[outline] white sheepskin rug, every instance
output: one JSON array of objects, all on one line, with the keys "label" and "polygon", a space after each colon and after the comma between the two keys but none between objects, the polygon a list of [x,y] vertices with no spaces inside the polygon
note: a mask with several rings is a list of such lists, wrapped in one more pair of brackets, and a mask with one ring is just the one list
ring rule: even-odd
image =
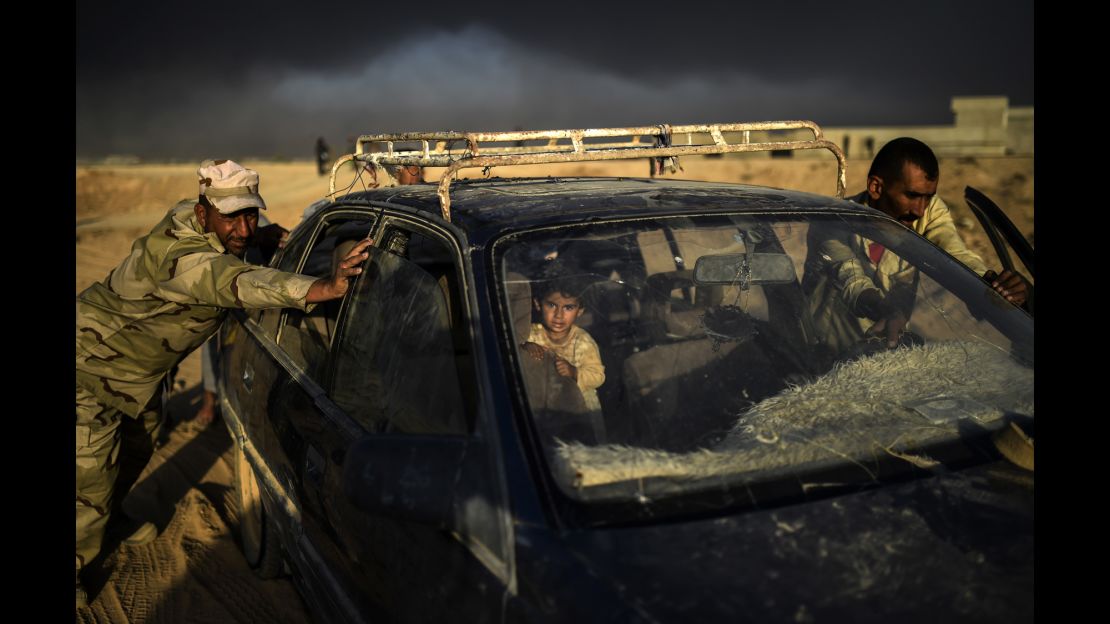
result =
[{"label": "white sheepskin rug", "polygon": [[697,479],[794,470],[802,464],[834,460],[861,462],[880,453],[895,455],[924,468],[936,463],[909,450],[929,440],[956,435],[961,424],[974,427],[991,423],[1008,411],[1033,416],[1033,369],[1018,362],[995,345],[954,341],[899,348],[835,366],[829,373],[809,383],[787,389],[760,402],[741,415],[725,439],[712,448],[680,453],[617,445],[588,446],[558,441],[553,453],[556,475],[566,487],[581,488],[646,478]]}]

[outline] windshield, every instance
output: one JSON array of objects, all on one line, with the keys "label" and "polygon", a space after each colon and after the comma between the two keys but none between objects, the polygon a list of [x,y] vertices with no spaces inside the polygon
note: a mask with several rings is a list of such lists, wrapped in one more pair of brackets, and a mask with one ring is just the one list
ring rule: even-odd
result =
[{"label": "windshield", "polygon": [[816,474],[819,470],[853,465],[852,479],[876,479],[876,462],[883,457],[925,469],[938,464],[926,451],[936,445],[1002,427],[1008,419],[1033,416],[1033,322],[1026,313],[1000,299],[981,279],[919,236],[898,224],[873,217],[801,214],[743,214],[620,221],[532,231],[501,238],[496,247],[505,309],[512,321],[517,373],[526,392],[533,432],[542,440],[547,466],[563,493],[581,502],[647,501]]}]

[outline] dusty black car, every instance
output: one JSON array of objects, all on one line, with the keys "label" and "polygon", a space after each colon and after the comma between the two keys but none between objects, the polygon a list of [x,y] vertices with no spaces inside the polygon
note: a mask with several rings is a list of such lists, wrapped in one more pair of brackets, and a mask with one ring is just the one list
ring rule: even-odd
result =
[{"label": "dusty black car", "polygon": [[[221,406],[236,442],[243,552],[262,575],[292,571],[312,612],[322,621],[1026,621],[1033,614],[1033,319],[940,249],[877,211],[839,199],[771,188],[650,178],[493,178],[369,190],[320,203],[271,265],[308,274],[325,274],[347,246],[370,234],[376,243],[346,299],[302,311],[274,310],[237,315],[222,329]],[[814,242],[835,235],[878,241],[913,270],[913,315],[897,349],[865,342],[836,350],[818,335],[802,283]],[[567,148],[532,147],[542,133],[496,135],[510,146],[479,152],[481,136],[439,136],[469,143],[454,166],[583,159],[625,148],[588,144],[576,130]],[[430,151],[434,134],[379,137],[387,149],[346,157],[355,163],[442,164],[451,147]],[[653,159],[713,150],[672,147],[669,137],[626,149]],[[572,347],[535,349],[547,329]],[[714,126],[708,146],[726,153],[730,144]],[[423,144],[406,152],[393,147],[404,140]],[[810,147],[828,147],[816,129]],[[778,141],[765,149],[798,148]]]}]

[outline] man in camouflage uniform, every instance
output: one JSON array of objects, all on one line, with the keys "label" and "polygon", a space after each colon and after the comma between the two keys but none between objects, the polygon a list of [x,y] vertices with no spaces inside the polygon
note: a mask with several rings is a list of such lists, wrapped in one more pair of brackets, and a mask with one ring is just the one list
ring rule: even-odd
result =
[{"label": "man in camouflage uniform", "polygon": [[[870,336],[885,338],[889,347],[895,346],[912,313],[919,279],[917,269],[879,244],[838,226],[828,228],[810,227],[802,287],[808,298],[818,339],[836,352],[841,352]],[[848,199],[880,210],[941,248],[980,275],[1002,296],[1017,305],[1024,305],[1032,286],[1018,273],[1006,269],[1000,274],[988,269],[980,257],[968,248],[957,231],[948,206],[936,194],[940,166],[933,152],[924,142],[908,137],[902,137],[885,144],[871,163],[865,191]]]},{"label": "man in camouflage uniform", "polygon": [[[201,427],[206,427],[214,421],[217,413],[217,382],[219,366],[219,351],[217,347],[217,336],[212,336],[200,347],[201,361],[201,375],[203,391],[202,403],[192,421]],[[258,265],[267,265],[276,249],[273,240],[277,237],[279,248],[290,233],[280,226],[270,223],[264,214],[259,214],[256,245],[249,247],[243,257],[246,263]],[[323,200],[324,206],[329,202]]]},{"label": "man in camouflage uniform", "polygon": [[[161,419],[162,384],[169,371],[217,330],[229,308],[268,308],[293,307],[307,311],[312,304],[342,297],[348,288],[348,278],[360,274],[369,241],[360,241],[338,265],[331,276],[316,278],[247,264],[241,259],[256,233],[258,211],[266,206],[258,192],[258,173],[226,160],[205,160],[199,169],[199,200],[181,200],[148,234],[134,242],[130,255],[103,280],[82,292],[77,298],[76,401],[76,554],[78,607],[88,601],[79,577],[82,567],[99,552],[109,518],[122,499],[115,487],[121,463],[129,459],[141,470],[150,456]],[[157,530],[148,522],[131,537],[137,542],[152,540]]]}]

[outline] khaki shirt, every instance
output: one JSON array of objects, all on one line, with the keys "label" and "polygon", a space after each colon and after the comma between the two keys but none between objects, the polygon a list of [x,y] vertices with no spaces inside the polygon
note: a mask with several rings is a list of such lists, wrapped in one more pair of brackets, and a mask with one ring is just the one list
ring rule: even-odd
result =
[{"label": "khaki shirt", "polygon": [[194,215],[195,200],[184,200],[175,205],[149,234],[134,241],[130,255],[102,281],[94,284],[77,296],[76,325],[76,356],[77,384],[96,394],[102,401],[132,416],[137,415],[156,394],[165,375],[218,329],[229,308],[259,308],[294,307],[307,310],[306,297],[315,278],[251,265],[226,252],[215,233],[204,233]]},{"label": "khaki shirt", "polygon": [[588,332],[575,325],[572,326],[567,338],[562,344],[556,344],[550,341],[542,324],[534,323],[527,341],[536,343],[547,348],[577,368],[577,384],[581,392],[587,408],[591,410],[600,410],[600,404],[596,389],[605,382],[604,368],[600,356],[599,348]]},{"label": "khaki shirt", "polygon": [[[870,319],[855,316],[854,311],[860,293],[876,287],[909,317],[913,310],[918,280],[917,269],[893,253],[885,250],[876,265],[868,257],[868,248],[873,241],[852,233],[821,239],[821,233],[828,230],[811,227],[803,280],[803,290],[809,298],[810,308],[819,340],[840,351],[858,342],[873,323]],[[920,219],[913,222],[914,231],[962,262],[979,275],[988,271],[982,259],[968,248],[957,231],[948,206],[938,196],[934,196]],[[848,199],[865,204],[865,192]]]}]

